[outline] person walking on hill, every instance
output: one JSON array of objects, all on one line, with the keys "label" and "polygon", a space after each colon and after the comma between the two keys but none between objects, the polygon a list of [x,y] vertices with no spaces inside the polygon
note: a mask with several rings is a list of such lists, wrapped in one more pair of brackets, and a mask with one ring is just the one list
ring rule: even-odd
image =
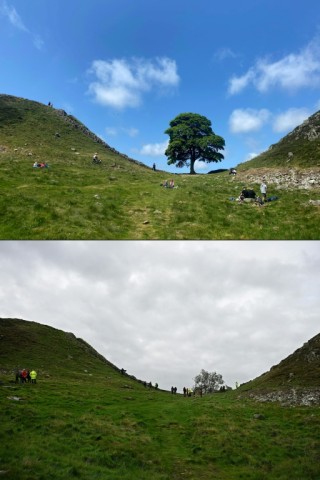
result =
[{"label": "person walking on hill", "polygon": [[37,374],[38,373],[34,370],[33,369],[30,373],[31,381],[31,383],[36,384]]},{"label": "person walking on hill", "polygon": [[263,180],[260,186],[260,190],[262,198],[262,199],[265,203],[266,200],[267,192],[267,186],[264,180]]}]

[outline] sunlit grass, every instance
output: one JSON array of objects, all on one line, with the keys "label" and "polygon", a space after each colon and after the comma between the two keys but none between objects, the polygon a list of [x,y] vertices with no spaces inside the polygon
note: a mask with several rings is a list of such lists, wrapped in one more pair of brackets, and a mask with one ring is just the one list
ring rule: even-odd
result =
[{"label": "sunlit grass", "polygon": [[[93,141],[82,133],[80,128],[75,128],[53,109],[39,104],[18,99],[15,104],[5,105],[0,112],[2,122],[0,130],[0,239],[186,239],[319,239],[319,207],[308,205],[309,199],[315,200],[320,198],[320,190],[314,187],[309,190],[291,189],[277,190],[269,184],[269,195],[278,195],[279,199],[260,208],[252,205],[240,205],[232,199],[238,196],[244,185],[239,178],[230,177],[227,172],[209,175],[174,175],[163,172],[154,172]],[[164,179],[174,176],[176,188],[167,189],[160,186]],[[34,160],[46,162],[51,166],[47,169],[32,169]],[[102,165],[92,165],[91,159],[94,151],[98,152]],[[254,184],[252,188],[259,192],[258,185]]]}]

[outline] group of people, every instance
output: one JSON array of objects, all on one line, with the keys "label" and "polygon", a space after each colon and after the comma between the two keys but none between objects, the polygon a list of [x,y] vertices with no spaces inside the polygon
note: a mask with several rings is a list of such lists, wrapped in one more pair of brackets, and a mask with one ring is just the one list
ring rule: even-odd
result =
[{"label": "group of people", "polygon": [[267,200],[267,186],[264,179],[260,185],[260,188],[261,196],[257,196],[254,190],[246,187],[242,190],[238,199],[239,203],[255,201],[254,202],[260,205],[263,205]]},{"label": "group of people", "polygon": [[175,186],[174,181],[172,178],[170,181],[168,180],[163,181],[163,183],[161,185],[166,188],[174,188]]},{"label": "group of people", "polygon": [[37,379],[37,373],[35,370],[23,369],[17,369],[15,373],[15,382],[24,384],[25,383],[31,383],[35,384]]},{"label": "group of people", "polygon": [[42,162],[40,163],[35,161],[33,165],[33,168],[47,168],[50,166],[46,163]]},{"label": "group of people", "polygon": [[[188,397],[195,396],[196,392],[196,391],[191,388],[186,388],[185,386],[183,389],[183,393],[184,397]],[[203,394],[202,388],[197,388],[197,391],[199,394],[201,398]]]}]

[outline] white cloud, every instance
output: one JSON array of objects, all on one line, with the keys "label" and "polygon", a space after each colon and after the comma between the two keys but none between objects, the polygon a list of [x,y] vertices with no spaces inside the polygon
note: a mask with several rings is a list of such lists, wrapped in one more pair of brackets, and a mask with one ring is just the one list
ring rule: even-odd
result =
[{"label": "white cloud", "polygon": [[194,166],[196,170],[203,170],[207,168],[208,166],[208,164],[206,162],[198,160],[197,159]]},{"label": "white cloud", "polygon": [[128,136],[134,138],[132,137],[136,137],[139,133],[139,130],[138,129],[133,127],[128,127],[130,128],[124,128],[122,129]]},{"label": "white cloud", "polygon": [[268,91],[273,87],[279,87],[285,90],[295,90],[300,88],[313,87],[320,87],[320,39],[317,37],[298,53],[291,53],[277,61],[272,62],[267,59],[259,59],[254,66],[249,69],[247,73],[239,77],[235,76],[230,79],[228,92],[232,95],[240,92],[251,84],[259,91],[263,93]]},{"label": "white cloud", "polygon": [[156,88],[171,88],[177,86],[179,82],[179,78],[175,61],[165,57],[149,60],[140,58],[124,59],[114,59],[110,61],[98,60],[93,61],[89,73],[93,74],[97,80],[90,83],[89,88],[89,93],[93,95],[96,101],[101,104],[115,108],[120,109],[127,107],[136,107],[140,105],[142,101],[142,94]]},{"label": "white cloud", "polygon": [[141,148],[139,153],[143,155],[152,156],[160,156],[164,155],[169,143],[170,142],[166,141],[161,143],[147,144],[145,145]]},{"label": "white cloud", "polygon": [[106,126],[105,131],[108,136],[113,136],[113,137],[118,135],[118,129],[114,127],[107,127]]},{"label": "white cloud", "polygon": [[0,14],[8,18],[8,19],[13,26],[18,29],[29,33],[29,31],[25,25],[24,24],[21,18],[14,7],[7,4],[4,0],[0,6]]},{"label": "white cloud", "polygon": [[105,131],[108,136],[116,136],[122,132],[130,137],[135,137],[139,134],[139,130],[137,128],[131,127],[127,128],[123,127],[118,128],[116,127],[107,127],[106,126]]},{"label": "white cloud", "polygon": [[311,114],[307,109],[303,108],[297,109],[299,108],[292,108],[275,117],[273,124],[273,130],[277,132],[282,132],[289,131],[293,129],[304,122]]},{"label": "white cloud", "polygon": [[231,132],[236,133],[246,133],[259,130],[270,118],[270,112],[266,109],[262,109],[258,110],[247,108],[249,109],[237,109],[233,111],[229,119],[229,125]]},{"label": "white cloud", "polygon": [[44,42],[40,36],[36,34],[34,35],[33,36],[33,43],[35,47],[39,50],[42,50],[44,46]]},{"label": "white cloud", "polygon": [[240,77],[232,77],[229,83],[229,88],[228,90],[231,95],[236,94],[243,90],[243,89],[247,87],[254,78],[255,74],[253,70],[249,70],[246,74]]},{"label": "white cloud", "polygon": [[10,5],[9,6],[5,0],[0,5],[0,15],[4,16],[8,19],[12,26],[28,34],[32,35],[33,39],[33,44],[38,50],[42,50],[44,43],[40,36],[36,34],[32,34],[26,26],[14,7]]},{"label": "white cloud", "polygon": [[259,155],[259,153],[253,152],[249,152],[246,157],[244,161],[244,162],[252,160],[254,158]]},{"label": "white cloud", "polygon": [[214,58],[218,60],[218,61],[222,61],[228,58],[235,58],[238,56],[228,47],[220,47],[214,54]]}]

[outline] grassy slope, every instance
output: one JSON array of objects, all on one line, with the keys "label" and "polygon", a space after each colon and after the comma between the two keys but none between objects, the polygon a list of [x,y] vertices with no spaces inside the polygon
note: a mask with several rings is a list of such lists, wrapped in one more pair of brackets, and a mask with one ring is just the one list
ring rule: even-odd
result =
[{"label": "grassy slope", "polygon": [[[320,424],[317,408],[284,408],[274,404],[258,404],[246,399],[237,399],[234,392],[187,399],[182,396],[148,389],[130,377],[121,375],[117,369],[97,356],[86,344],[63,332],[35,323],[9,319],[0,319],[0,379],[5,383],[0,388],[1,421],[0,438],[0,470],[3,478],[15,480],[54,480],[76,478],[85,479],[140,480],[225,479],[286,480],[319,479],[319,440],[317,434]],[[38,384],[16,385],[10,382],[13,378],[11,370],[17,365],[38,368]],[[265,416],[264,420],[253,419],[256,412]],[[12,396],[20,397],[20,401],[11,400]]]},{"label": "grassy slope", "polygon": [[270,389],[274,390],[279,389],[284,390],[297,387],[306,388],[319,388],[320,368],[320,334],[318,334],[293,353],[283,360],[277,365],[273,366],[270,370],[257,378],[247,383],[243,386],[242,390],[266,390]]},{"label": "grassy slope", "polygon": [[[160,183],[169,176],[163,172],[155,172],[129,160],[84,135],[80,128],[75,128],[55,110],[38,103],[12,97],[0,97],[0,239],[234,239],[320,239],[319,208],[308,205],[308,199],[319,199],[320,190],[301,191],[289,190],[278,193],[270,188],[270,195],[277,194],[280,199],[261,208],[250,205],[239,205],[229,198],[238,196],[244,185],[238,178],[230,178],[227,172],[211,175],[175,175],[176,189],[171,190],[160,187]],[[33,160],[49,162],[50,169],[32,169]],[[93,166],[90,159],[96,150],[103,162],[101,166]],[[258,185],[250,185],[258,191]]]},{"label": "grassy slope", "polygon": [[[281,139],[278,143],[273,145],[266,151],[249,161],[245,162],[238,166],[240,171],[244,171],[249,169],[262,168],[311,168],[315,167],[319,168],[320,164],[319,158],[320,150],[320,139],[314,136],[309,140],[311,131],[319,135],[320,131],[320,110],[313,115],[307,121],[300,125],[287,135]],[[289,152],[293,153],[292,157],[288,157]]]}]

